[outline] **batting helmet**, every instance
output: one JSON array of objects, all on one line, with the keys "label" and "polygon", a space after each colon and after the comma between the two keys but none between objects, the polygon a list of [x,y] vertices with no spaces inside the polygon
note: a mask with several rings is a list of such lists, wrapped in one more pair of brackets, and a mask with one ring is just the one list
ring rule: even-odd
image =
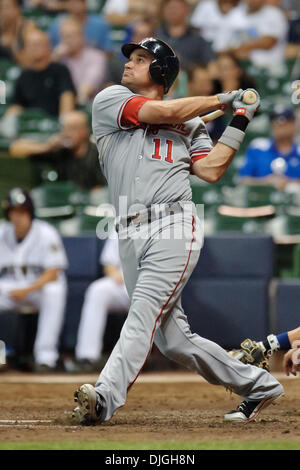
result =
[{"label": "batting helmet", "polygon": [[34,218],[34,207],[33,202],[28,192],[20,188],[13,188],[2,202],[2,207],[4,215],[7,220],[9,219],[9,212],[11,208],[18,207],[22,207],[28,210],[32,219]]},{"label": "batting helmet", "polygon": [[149,70],[150,75],[154,82],[164,86],[164,93],[167,93],[177,77],[179,70],[179,61],[173,49],[165,42],[156,38],[150,38],[146,38],[138,44],[134,43],[128,43],[123,45],[121,49],[125,57],[130,58],[131,53],[137,48],[141,48],[147,51],[154,56],[154,59],[150,65]]}]

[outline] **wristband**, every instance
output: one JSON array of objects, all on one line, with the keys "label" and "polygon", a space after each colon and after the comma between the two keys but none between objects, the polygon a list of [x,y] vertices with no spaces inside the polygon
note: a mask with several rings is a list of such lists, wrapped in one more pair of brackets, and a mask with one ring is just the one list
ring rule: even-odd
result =
[{"label": "wristband", "polygon": [[238,115],[234,116],[229,126],[227,127],[218,141],[238,151],[243,140],[245,135],[245,131],[250,121],[244,116]]}]

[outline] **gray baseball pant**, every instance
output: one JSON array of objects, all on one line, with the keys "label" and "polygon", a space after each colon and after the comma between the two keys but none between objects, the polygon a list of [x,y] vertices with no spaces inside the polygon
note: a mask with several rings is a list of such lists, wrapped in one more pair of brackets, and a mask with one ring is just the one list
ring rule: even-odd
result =
[{"label": "gray baseball pant", "polygon": [[100,420],[109,420],[117,408],[125,404],[127,393],[137,378],[151,350],[153,342],[165,356],[196,372],[205,378],[211,384],[222,385],[239,395],[250,400],[258,400],[283,393],[282,385],[268,372],[254,366],[244,364],[233,358],[217,344],[191,332],[187,319],[181,306],[181,294],[198,260],[203,239],[200,221],[196,215],[194,205],[192,210],[155,220],[150,223],[136,220],[127,227],[119,230],[120,255],[125,282],[131,301],[130,309],[119,339],[97,381],[95,389],[103,398],[103,408]]}]

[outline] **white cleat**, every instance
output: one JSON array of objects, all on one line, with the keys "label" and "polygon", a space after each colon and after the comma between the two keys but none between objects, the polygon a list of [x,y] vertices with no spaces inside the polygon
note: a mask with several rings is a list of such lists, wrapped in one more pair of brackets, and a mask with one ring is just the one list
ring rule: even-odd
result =
[{"label": "white cleat", "polygon": [[284,394],[279,394],[279,395],[271,397],[266,398],[258,401],[251,401],[243,400],[237,408],[224,415],[224,420],[234,422],[242,422],[247,423],[253,421],[255,421],[257,417],[261,411],[283,395]]},{"label": "white cleat", "polygon": [[96,393],[95,389],[92,385],[88,384],[84,384],[75,391],[74,396],[74,401],[78,404],[74,410],[72,416],[75,421],[79,424],[85,425],[89,425],[94,424],[101,421],[100,418],[102,407],[99,395]]}]

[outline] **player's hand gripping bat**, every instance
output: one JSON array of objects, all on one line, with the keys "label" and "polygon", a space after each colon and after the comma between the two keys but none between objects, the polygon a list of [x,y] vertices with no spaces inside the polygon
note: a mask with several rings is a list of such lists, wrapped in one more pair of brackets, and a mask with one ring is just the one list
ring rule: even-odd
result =
[{"label": "player's hand gripping bat", "polygon": [[[249,105],[253,104],[257,101],[259,101],[259,98],[255,91],[249,89],[244,92],[242,98],[242,102]],[[204,122],[208,122],[218,118],[219,117],[223,115],[225,111],[221,110],[216,110],[201,117],[201,118]]]}]

